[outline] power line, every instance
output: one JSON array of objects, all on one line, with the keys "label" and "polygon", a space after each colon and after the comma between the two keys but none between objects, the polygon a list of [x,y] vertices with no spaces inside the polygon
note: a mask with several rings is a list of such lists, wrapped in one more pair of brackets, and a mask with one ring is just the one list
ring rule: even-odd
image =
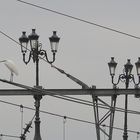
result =
[{"label": "power line", "polygon": [[10,137],[17,138],[21,138],[18,136],[10,135],[4,134],[0,134],[1,137],[5,136],[6,137]]},{"label": "power line", "polygon": [[[75,18],[71,16],[68,17],[70,17],[84,22],[95,25],[95,26],[99,26],[99,27],[114,31],[125,35],[139,39],[140,39],[140,38],[126,33],[115,30],[104,26],[89,22],[81,19]],[[88,123],[95,124],[95,123],[83,120],[70,117],[66,117],[69,119],[78,121]],[[0,31],[0,33],[1,33],[7,37],[11,40],[13,41],[19,45],[21,45],[19,43],[9,36],[4,33],[5,32]],[[65,117],[64,116],[52,113],[44,111],[39,111],[41,112],[53,115],[61,117]],[[112,127],[119,130],[123,130],[123,129],[115,127]],[[128,130],[131,132],[137,133],[139,132]],[[5,135],[1,134],[1,136],[10,136],[11,137],[10,135]],[[61,97],[60,97],[56,97],[58,98],[65,99]],[[73,100],[67,99],[68,100],[72,101]],[[73,101],[79,103],[81,102]],[[27,107],[25,107],[29,109],[31,108]],[[12,136],[12,137],[16,137],[17,136]],[[64,15],[66,16],[67,15],[63,14]],[[13,104],[11,105],[16,105],[14,104]],[[21,0],[17,0],[19,1]],[[84,104],[86,104],[85,102]],[[32,110],[34,110],[33,108]],[[109,127],[108,125],[107,127]],[[17,138],[19,138],[18,136]],[[58,15],[58,12],[57,13]]]},{"label": "power line", "polygon": [[[62,118],[66,118],[70,120],[76,121],[84,123],[93,124],[95,125],[95,123],[90,121],[79,119],[73,117],[65,116],[58,114],[46,111],[40,110],[41,113],[47,114],[58,117]],[[22,106],[14,103],[13,103],[1,100],[0,101],[0,102],[4,103],[18,107]],[[35,111],[36,110],[30,107],[24,106],[22,104],[23,108]],[[118,127],[113,127],[113,129],[120,130],[124,131],[123,130],[123,129]],[[140,132],[131,130],[128,130],[129,132],[134,133],[140,133]],[[109,127],[109,126],[103,124],[100,126],[104,126]]]},{"label": "power line", "polygon": [[[69,96],[63,95],[63,97],[67,97],[64,99],[67,100],[67,98],[70,99],[70,100],[67,101],[73,101],[73,100],[76,100],[75,102],[78,101],[77,103],[81,103],[81,104],[85,103],[84,105],[88,105],[88,106],[95,106],[93,105],[93,102],[81,99],[83,99],[75,98],[74,97],[69,97]],[[140,112],[139,111],[135,111],[135,110],[127,110],[127,113],[131,113],[131,114],[137,114],[137,115],[140,115]],[[98,103],[98,106],[99,108],[108,109],[110,108],[103,104],[100,104]],[[115,109],[115,111],[118,111],[118,112],[125,112],[125,109],[117,107],[114,108]],[[63,99],[63,98],[61,98],[62,96],[61,95],[58,95],[57,97],[59,96],[61,96],[60,98]],[[55,96],[56,97],[56,96]]]},{"label": "power line", "polygon": [[[27,90],[36,91],[34,92],[39,92],[43,95],[48,95],[53,97],[58,98],[69,101],[81,104],[90,106],[94,106],[93,103],[85,100],[77,99],[79,98],[75,99],[77,98],[61,95],[55,95],[59,93],[57,93],[52,91],[48,91],[46,94],[46,91],[44,89],[32,88],[33,87],[23,85],[18,83],[12,82],[2,79],[0,79],[0,81],[5,82],[9,84],[13,84],[12,85],[27,89]],[[122,112],[124,112],[136,114],[140,114],[140,112],[131,110],[127,110],[120,108],[114,108],[114,110]],[[98,105],[102,105],[103,106],[98,106],[98,107],[106,109],[111,109],[111,108],[108,104],[107,108],[106,105],[102,104],[98,104]]]},{"label": "power line", "polygon": [[[56,95],[55,96],[56,92],[53,92],[49,91],[50,95],[48,96],[50,96],[61,99],[69,101],[76,103],[85,105],[89,106],[93,106],[93,103],[89,101],[76,98],[62,95]],[[131,110],[126,110],[121,108],[115,107],[114,110],[118,111],[123,112],[127,111],[127,113],[138,114],[140,114],[140,112]],[[106,109],[110,109],[109,105],[108,108],[106,105],[102,104],[98,104],[98,107],[101,108]],[[44,95],[49,95],[43,90],[37,89],[37,91],[42,93]],[[2,81],[7,83],[11,84],[11,82],[4,80],[1,79]],[[30,90],[32,90],[32,88],[30,87],[27,88],[27,86],[25,87],[25,86],[21,88],[26,88]],[[12,85],[18,86],[19,86],[19,84],[17,85],[17,83],[15,83]],[[36,91],[36,89],[33,90]]]},{"label": "power line", "polygon": [[19,45],[21,44],[14,39],[2,31],[0,31],[1,35],[2,34],[17,44]]},{"label": "power line", "polygon": [[102,29],[110,30],[110,31],[125,35],[136,39],[140,39],[140,37],[134,35],[124,32],[123,32],[119,30],[114,29],[103,25],[88,21],[80,18],[69,15],[64,13],[60,12],[47,8],[37,5],[32,3],[26,2],[22,0],[16,0],[22,3],[24,3],[31,6],[45,10],[50,12],[64,16],[69,18],[83,22],[88,24],[93,25],[97,27],[104,28]]}]

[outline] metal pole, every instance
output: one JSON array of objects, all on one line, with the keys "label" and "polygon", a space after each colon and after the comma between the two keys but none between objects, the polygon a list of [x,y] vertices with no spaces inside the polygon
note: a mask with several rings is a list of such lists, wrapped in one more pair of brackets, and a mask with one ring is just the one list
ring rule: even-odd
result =
[{"label": "metal pole", "polygon": [[40,122],[39,111],[40,105],[40,101],[42,97],[39,95],[40,96],[36,95],[34,96],[35,102],[35,106],[36,110],[35,117],[35,133],[34,140],[42,140],[40,133]]},{"label": "metal pole", "polygon": [[128,95],[125,95],[125,110],[124,123],[124,129],[123,140],[127,140],[128,139],[127,128],[127,111],[128,99]]},{"label": "metal pole", "polygon": [[[128,139],[127,126],[127,115],[128,101],[128,96],[126,93],[125,98],[125,108],[124,121],[124,127],[123,140],[127,140]],[[126,86],[126,89],[128,89],[129,85],[129,76],[127,72],[126,73],[126,84],[125,82]]]},{"label": "metal pole", "polygon": [[[35,117],[35,133],[34,140],[42,140],[40,133],[40,120],[39,111],[40,105],[40,101],[42,97],[41,95],[34,95],[35,103],[35,110],[36,108]],[[36,57],[35,55],[36,59],[36,88],[40,88],[39,85],[39,64],[38,51],[38,47],[37,45],[37,49],[35,53]]]},{"label": "metal pole", "polygon": [[35,50],[35,54],[36,64],[36,87],[40,86],[39,85],[39,62],[38,51],[38,47],[37,45],[37,50]]}]

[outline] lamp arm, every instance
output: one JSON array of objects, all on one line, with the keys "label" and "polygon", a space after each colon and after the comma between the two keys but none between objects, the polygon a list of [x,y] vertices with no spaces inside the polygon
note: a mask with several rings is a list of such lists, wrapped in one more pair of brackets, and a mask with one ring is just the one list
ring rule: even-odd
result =
[{"label": "lamp arm", "polygon": [[48,63],[52,64],[55,60],[55,53],[53,51],[53,60],[51,62],[48,58],[48,56],[46,51],[44,50],[40,50],[40,53],[38,53],[42,56],[46,56],[45,57]]},{"label": "lamp arm", "polygon": [[25,57],[25,53],[23,53],[23,61],[26,65],[30,62],[32,53],[31,54],[31,50],[29,56],[29,57],[27,61],[26,61]]},{"label": "lamp arm", "polygon": [[135,87],[139,87],[138,86],[140,83],[140,76],[138,76],[138,82],[136,84],[136,81],[134,77],[135,76],[131,74],[130,77],[131,75],[132,80],[135,85]]},{"label": "lamp arm", "polygon": [[112,83],[115,88],[118,84],[119,84],[120,80],[125,78],[125,75],[124,74],[120,74],[116,83],[114,81],[114,76],[112,76]]}]

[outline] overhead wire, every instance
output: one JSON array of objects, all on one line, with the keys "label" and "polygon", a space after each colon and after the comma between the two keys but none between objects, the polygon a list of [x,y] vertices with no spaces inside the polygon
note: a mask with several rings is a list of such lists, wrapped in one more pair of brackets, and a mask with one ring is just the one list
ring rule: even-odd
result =
[{"label": "overhead wire", "polygon": [[[57,96],[65,97],[69,99],[70,99],[78,101],[81,103],[81,102],[84,103],[85,103],[85,105],[93,106],[93,102],[86,100],[81,99],[73,97],[72,97],[65,95],[61,96],[63,95],[56,95],[55,98],[56,96],[59,97]],[[127,110],[127,113],[138,114],[140,115],[140,112],[139,111],[131,110]],[[109,109],[110,108],[106,106],[106,105],[98,103],[98,107],[101,108],[105,109]],[[116,110],[114,111],[125,112],[125,109],[123,108],[115,107],[114,109]],[[72,100],[70,100],[70,101],[71,101]]]},{"label": "overhead wire", "polygon": [[[21,87],[35,92],[39,92],[43,94],[41,95],[47,95],[57,98],[73,102],[85,105],[92,106],[93,106],[92,102],[86,101],[87,100],[82,100],[77,98],[66,96],[61,95],[57,95],[55,94],[60,94],[55,92],[49,91],[47,91],[47,94],[45,90],[41,89],[35,89],[31,87],[19,84],[20,83],[16,83],[1,79],[0,80],[0,81],[5,82],[9,84],[11,84],[15,86]],[[106,105],[99,104],[99,107],[102,108],[106,109],[110,109],[112,107],[109,107],[109,104],[107,108]],[[140,114],[139,112],[135,111],[127,110],[128,113],[139,114]],[[118,111],[124,112],[127,111],[120,108],[113,108],[117,111]]]},{"label": "overhead wire", "polygon": [[[17,0],[24,3],[29,4],[33,6],[47,10],[55,13],[60,14],[64,16],[66,16],[80,21],[93,25],[103,28],[116,32],[129,36],[137,39],[140,39],[140,37],[139,37],[129,34],[123,32],[110,28],[104,26],[94,23],[88,21],[78,18],[68,15],[55,11],[53,11],[53,10],[42,7],[29,3],[19,0]],[[7,37],[11,40],[18,44],[19,45],[21,44],[6,34],[4,32],[0,31],[0,33]],[[55,116],[59,116],[61,115],[57,115]],[[138,114],[140,113],[138,112],[137,112]],[[14,105],[16,104],[11,104]],[[43,60],[45,60],[44,58]],[[57,98],[59,98],[58,96]],[[61,99],[63,99],[62,97]],[[50,114],[52,114],[51,112]],[[77,120],[76,118],[75,120]]]},{"label": "overhead wire", "polygon": [[69,15],[64,13],[60,12],[47,8],[37,5],[32,3],[26,2],[22,0],[17,0],[17,1],[31,6],[45,10],[53,13],[67,17],[75,20],[83,22],[88,24],[93,25],[97,27],[104,28],[102,29],[110,30],[110,31],[125,35],[136,39],[140,39],[140,37],[134,35],[124,32],[123,32],[119,30],[114,29],[103,25],[88,21],[80,18]]},{"label": "overhead wire", "polygon": [[[59,95],[61,93],[57,92],[58,93],[51,91],[47,91],[47,94],[46,91],[44,89],[34,88],[33,88],[29,86],[24,85],[17,83],[9,81],[2,79],[0,79],[0,81],[10,84],[12,84],[12,85],[27,89],[27,90],[31,90],[32,91],[41,93],[43,95],[47,95],[57,98],[63,99],[69,101],[70,101],[81,104],[91,106],[92,106],[94,105],[90,103],[93,103],[85,100],[82,100],[77,98],[61,95]],[[131,113],[135,114],[140,114],[140,112],[136,111],[127,110],[119,108],[114,108],[116,111],[126,112],[127,111],[129,113],[133,112]],[[103,104],[98,104],[103,106],[99,106],[100,108],[111,109],[109,108],[113,108],[108,105],[107,104],[108,108],[107,108],[105,104],[102,105]],[[58,95],[56,95],[57,93]]]},{"label": "overhead wire", "polygon": [[[87,21],[77,18],[64,14],[56,12],[56,11],[52,11],[50,12],[55,12],[55,13],[60,14],[64,16],[66,16],[74,19],[79,20],[83,22],[85,22],[99,27],[107,29],[113,31],[126,35],[134,38],[140,39],[140,37],[137,37],[123,32],[109,28],[101,25],[97,24]],[[66,117],[69,119],[82,122],[90,123],[94,124],[96,123],[91,122],[78,119],[70,117]],[[0,31],[0,33],[7,37],[11,40],[18,44],[19,45],[21,44],[6,34],[4,32]],[[65,117],[67,116],[63,116],[56,114],[48,112],[46,113],[49,114],[61,117]],[[5,136],[18,138],[20,137],[14,136],[1,134],[1,136]],[[138,135],[139,132],[128,130],[130,132],[137,133]],[[115,127],[113,127],[114,129],[123,130],[123,129]],[[74,101],[74,102],[81,103],[81,102]],[[47,112],[41,111],[39,111],[45,113]],[[61,96],[61,99],[65,99],[63,98]],[[84,104],[89,105],[89,104],[84,103]],[[31,109],[31,108],[26,107],[26,108]],[[35,6],[37,5],[33,5],[31,6]],[[70,99],[67,100],[72,101]],[[49,9],[47,9],[47,10],[51,10]],[[42,58],[41,58],[41,59],[45,60]],[[43,7],[38,7],[41,8]],[[59,98],[60,98],[60,97],[56,97]],[[11,104],[14,105],[16,104]],[[21,0],[17,0],[19,1]],[[46,11],[46,7],[45,9]],[[29,49],[28,51],[30,51]],[[67,98],[69,98],[68,96]],[[33,108],[32,110],[34,110]]]},{"label": "overhead wire", "polygon": [[17,44],[20,45],[20,43],[8,35],[2,31],[0,30],[1,35],[2,34]]},{"label": "overhead wire", "polygon": [[[35,91],[37,90],[37,92],[41,92],[43,95],[47,95],[57,98],[73,102],[85,105],[92,106],[93,106],[92,102],[84,100],[79,99],[77,98],[66,96],[56,95],[56,92],[47,91],[49,92],[49,94],[44,91],[46,90],[34,89],[33,88],[28,86],[22,85],[22,88],[25,88]],[[21,87],[21,84],[16,83],[12,82],[12,83],[6,80],[0,79],[3,83],[4,82],[15,85],[16,86]],[[107,107],[103,104],[99,104],[99,107],[102,108],[106,109],[110,109],[109,106]],[[140,112],[136,111],[127,110],[128,113],[139,114],[140,114]],[[114,108],[116,111],[125,112],[125,110],[120,108]],[[59,94],[58,92],[57,94]]]},{"label": "overhead wire", "polygon": [[[66,116],[58,114],[46,111],[40,110],[41,113],[48,114],[54,116],[63,118],[67,118],[67,119],[80,122],[84,123],[93,124],[95,125],[95,123],[90,121],[85,120],[72,117],[68,116],[64,115]],[[0,101],[0,102],[4,103],[18,107],[22,106],[14,103],[13,103],[1,100]],[[24,106],[23,104],[23,108],[28,109],[34,111],[35,111],[35,109],[30,107]],[[140,132],[132,130],[129,130],[128,128],[128,132],[135,133],[137,134],[140,133]],[[113,129],[120,130],[124,131],[123,130],[125,129],[117,127],[113,127]],[[105,125],[106,127],[110,127],[111,126]],[[104,126],[104,124],[101,124],[101,126]]]},{"label": "overhead wire", "polygon": [[[60,95],[59,96],[59,92],[55,93],[57,92],[47,91],[47,94],[46,91],[43,89],[35,89],[29,86],[23,85],[18,83],[12,82],[2,79],[0,79],[0,81],[5,82],[9,84],[13,84],[12,85],[27,89],[35,92],[39,92],[43,94],[41,95],[47,95],[57,98],[73,102],[85,105],[92,106],[93,106],[92,102],[76,98],[62,95]],[[127,110],[120,108],[114,108],[116,111],[125,112],[127,111],[128,113],[139,114],[140,114],[140,112],[131,110]],[[106,109],[109,109],[113,107],[111,107],[108,105],[107,105],[109,107],[106,107],[106,105],[104,104],[99,104],[99,105],[98,107]],[[56,95],[57,93],[58,95]]]},{"label": "overhead wire", "polygon": [[18,136],[10,135],[4,134],[0,134],[1,137],[4,137],[2,136],[6,137],[10,137],[17,138],[21,138]]},{"label": "overhead wire", "polygon": [[[89,106],[93,106],[93,103],[89,101],[85,100],[80,100],[82,99],[67,96],[63,95],[49,95],[56,98],[58,98],[63,99],[69,101],[81,104]],[[127,110],[127,113],[136,114],[140,115],[140,112],[138,111],[131,110]],[[121,112],[125,112],[125,109],[117,107],[114,107],[115,111]],[[110,109],[111,107],[110,108],[103,104],[98,104],[98,107],[104,109]]]}]

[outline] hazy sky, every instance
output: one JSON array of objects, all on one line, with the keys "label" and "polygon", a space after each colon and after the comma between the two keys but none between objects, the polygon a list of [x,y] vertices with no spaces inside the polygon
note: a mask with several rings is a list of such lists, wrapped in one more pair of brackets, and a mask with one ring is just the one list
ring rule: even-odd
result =
[{"label": "hazy sky", "polygon": [[[36,33],[40,36],[39,40],[42,44],[44,49],[48,51],[50,60],[52,57],[50,50],[49,38],[52,34],[52,30],[56,30],[61,39],[60,40],[58,52],[56,56],[56,60],[54,64],[60,68],[64,69],[68,73],[78,78],[90,86],[95,85],[99,88],[112,88],[111,81],[107,64],[113,55],[118,63],[117,74],[122,73],[123,67],[129,57],[131,61],[133,65],[139,56],[140,47],[140,40],[107,30],[60,15],[24,4],[14,0],[0,0],[0,30],[10,36],[17,41],[21,35],[22,31],[27,31],[27,35],[31,33],[32,28],[36,28]],[[57,1],[51,0],[40,0],[42,1],[34,0],[25,0],[26,2],[30,2],[54,10],[98,24],[128,33],[140,37],[139,27],[140,21],[138,14],[140,13],[140,1],[136,0],[116,0],[118,1],[109,0],[105,1],[101,0],[61,0]],[[19,45],[9,39],[2,34],[0,34],[1,49],[0,54],[0,60],[7,59],[13,60],[16,64],[20,75],[14,77],[14,81],[31,86],[35,86],[35,66],[32,61],[27,65],[24,64],[22,60],[22,56]],[[59,114],[83,119],[94,122],[93,108],[57,99],[50,97],[43,97],[41,104],[41,109]],[[44,88],[81,88],[81,87],[54,69],[50,67],[50,65],[40,59],[40,85]],[[20,135],[20,125],[21,117],[20,109],[0,102],[0,133],[14,135]],[[42,139],[61,140],[63,139],[63,119],[44,114],[41,114],[41,133]],[[91,140],[96,139],[95,129],[94,125],[77,122],[75,121],[67,120],[66,125],[66,140],[77,139],[84,140],[86,139]],[[17,97],[0,97],[0,99],[18,104],[22,104],[27,106],[34,107],[34,101],[32,97]],[[139,125],[140,115],[128,115],[128,129],[138,131],[140,131]],[[129,101],[129,109],[131,109],[139,111],[140,103],[139,99],[134,98],[134,96],[130,96]],[[117,112],[115,118],[115,126],[118,127],[123,128],[123,122],[124,114]],[[9,80],[10,74],[8,69],[2,64],[0,66],[0,77]],[[32,118],[35,112],[24,109],[24,124],[29,122]],[[122,138],[123,131],[114,130],[113,140],[123,139]],[[124,108],[124,97],[120,95],[117,99],[117,106]],[[16,88],[12,86],[4,83],[0,83],[0,88]],[[27,139],[33,139],[34,133],[34,123],[31,133],[27,135]],[[129,133],[129,139],[136,139],[136,134]],[[85,96],[80,98],[92,100],[89,96]],[[135,66],[133,72],[136,76]],[[125,85],[121,84],[118,86],[122,87]],[[10,138],[2,138],[6,140]],[[104,139],[103,134],[102,137]]]}]

